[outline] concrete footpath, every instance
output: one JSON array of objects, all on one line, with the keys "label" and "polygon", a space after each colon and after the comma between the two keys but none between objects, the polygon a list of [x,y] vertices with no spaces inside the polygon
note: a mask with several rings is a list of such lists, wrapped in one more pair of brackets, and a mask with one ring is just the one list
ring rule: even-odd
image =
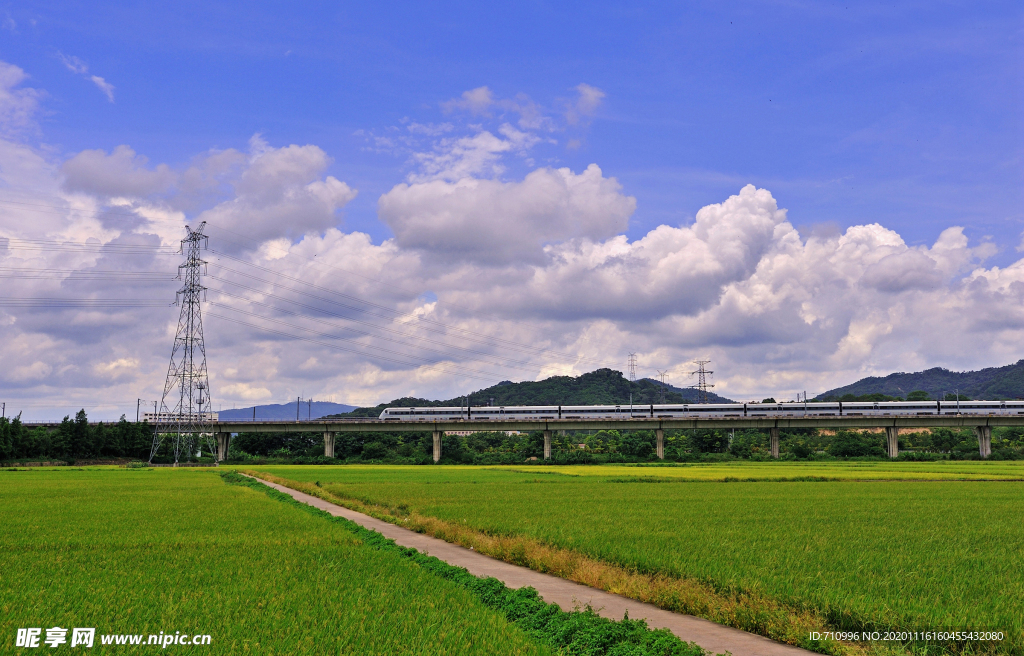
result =
[{"label": "concrete footpath", "polygon": [[631,619],[644,619],[651,628],[666,628],[685,642],[693,642],[715,654],[730,652],[735,656],[808,656],[814,652],[775,642],[767,638],[692,616],[666,611],[655,606],[497,560],[468,549],[406,529],[280,485],[257,479],[264,484],[307,504],[380,533],[402,546],[412,548],[456,566],[463,567],[477,577],[495,577],[510,588],[533,587],[546,602],[557,604],[566,611],[588,604],[601,616],[620,621],[627,611]]}]

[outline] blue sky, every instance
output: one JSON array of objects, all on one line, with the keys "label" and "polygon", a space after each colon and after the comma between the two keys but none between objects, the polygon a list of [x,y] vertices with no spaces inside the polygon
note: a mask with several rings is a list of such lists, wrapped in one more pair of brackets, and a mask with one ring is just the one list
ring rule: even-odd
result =
[{"label": "blue sky", "polygon": [[[128,144],[154,161],[182,164],[206,148],[243,147],[254,132],[276,145],[316,143],[335,159],[330,172],[361,191],[347,210],[347,226],[381,238],[389,233],[376,219],[376,199],[407,173],[406,156],[368,151],[358,130],[382,133],[403,121],[444,122],[439,103],[484,85],[502,98],[523,94],[552,112],[583,82],[605,91],[605,101],[586,126],[558,132],[536,159],[578,170],[595,161],[639,200],[629,233],[634,237],[661,223],[685,223],[701,206],[720,200],[748,182],[771,189],[796,224],[879,222],[901,233],[909,243],[930,243],[949,224],[964,225],[972,240],[991,235],[1001,247],[1000,261],[1013,257],[1022,227],[1021,6],[1016,3],[833,3],[829,2],[651,3],[625,8],[622,3],[517,3],[514,8],[481,3],[428,6],[415,3],[249,3],[242,12],[235,3],[14,3],[3,8],[8,28],[0,33],[0,57],[22,67],[46,93],[45,140],[63,153]],[[77,58],[115,87],[113,104],[87,79],[68,70],[60,55]]]},{"label": "blue sky", "polygon": [[[446,399],[503,380],[527,380],[609,366],[623,371],[628,353],[637,353],[641,377],[668,370],[671,383],[686,386],[693,359],[712,359],[718,393],[741,400],[821,392],[865,377],[938,366],[962,370],[1013,363],[1024,355],[1024,216],[1023,7],[1020,3],[870,3],[794,2],[600,4],[239,3],[18,3],[0,4],[0,329],[0,396],[36,415],[85,407],[110,418],[160,395],[178,310],[123,307],[111,316],[65,300],[174,298],[175,249],[185,225],[207,220],[214,248],[206,329],[213,397],[226,408],[305,397],[369,405],[406,395]],[[106,244],[100,250],[33,250],[39,241]],[[130,243],[153,249],[148,263],[119,253]],[[348,351],[308,342],[313,333]]]}]

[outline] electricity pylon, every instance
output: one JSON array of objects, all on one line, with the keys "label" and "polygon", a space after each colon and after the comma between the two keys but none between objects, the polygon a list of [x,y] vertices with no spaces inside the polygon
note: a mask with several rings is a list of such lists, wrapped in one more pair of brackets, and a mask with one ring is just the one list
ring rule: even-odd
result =
[{"label": "electricity pylon", "polygon": [[[186,225],[187,237],[181,241],[181,251],[186,260],[179,267],[179,278],[184,280],[183,287],[176,293],[176,304],[181,308],[157,423],[175,423],[174,440],[174,460],[175,466],[183,458],[190,460],[204,441],[212,454],[216,448],[207,424],[212,417],[209,385],[201,315],[201,301],[206,289],[200,282],[206,262],[201,259],[199,251],[207,246],[208,237],[202,233],[206,225],[203,221],[195,232]],[[150,458],[151,462],[159,449],[163,435],[155,431]]]},{"label": "electricity pylon", "polygon": [[665,393],[666,383],[665,379],[668,372],[668,370],[662,371],[657,369],[661,384],[661,403],[664,404],[665,402]]},{"label": "electricity pylon", "polygon": [[698,370],[693,372],[689,372],[689,375],[698,375],[698,383],[696,387],[698,393],[698,403],[704,404],[708,403],[708,388],[713,388],[714,384],[707,384],[706,377],[714,373],[705,369],[705,365],[709,364],[711,360],[697,360],[693,362],[698,365]]}]

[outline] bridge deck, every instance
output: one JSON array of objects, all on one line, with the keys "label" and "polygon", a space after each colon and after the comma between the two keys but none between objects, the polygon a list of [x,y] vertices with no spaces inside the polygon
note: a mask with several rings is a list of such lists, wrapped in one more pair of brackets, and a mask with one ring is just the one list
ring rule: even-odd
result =
[{"label": "bridge deck", "polygon": [[[832,429],[896,428],[905,429],[946,427],[952,428],[1024,426],[1024,415],[877,415],[873,416],[842,416],[741,417],[652,419],[648,418],[617,419],[480,420],[408,421],[386,421],[378,419],[322,419],[307,421],[217,421],[208,423],[210,432],[225,433],[254,432],[395,432],[582,430],[614,429],[619,430],[740,429],[784,429],[807,428]],[[156,432],[171,433],[178,429],[172,424],[154,424]],[[46,426],[55,427],[60,424],[25,422],[26,427]]]}]

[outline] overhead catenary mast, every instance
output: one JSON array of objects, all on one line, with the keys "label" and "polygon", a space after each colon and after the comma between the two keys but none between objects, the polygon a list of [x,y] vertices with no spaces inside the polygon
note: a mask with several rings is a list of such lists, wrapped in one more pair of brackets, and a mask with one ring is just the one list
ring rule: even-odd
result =
[{"label": "overhead catenary mast", "polygon": [[[200,250],[208,246],[208,237],[203,233],[206,223],[202,222],[194,232],[186,225],[187,237],[181,241],[181,251],[186,260],[179,266],[179,278],[185,282],[176,295],[176,304],[180,306],[180,314],[157,421],[175,423],[173,452],[175,466],[183,457],[186,461],[192,458],[205,439],[209,451],[216,453],[208,423],[213,418],[201,315],[201,302],[206,289],[200,282],[206,262],[200,258]],[[151,462],[160,447],[163,435],[155,432],[150,458]]]}]

